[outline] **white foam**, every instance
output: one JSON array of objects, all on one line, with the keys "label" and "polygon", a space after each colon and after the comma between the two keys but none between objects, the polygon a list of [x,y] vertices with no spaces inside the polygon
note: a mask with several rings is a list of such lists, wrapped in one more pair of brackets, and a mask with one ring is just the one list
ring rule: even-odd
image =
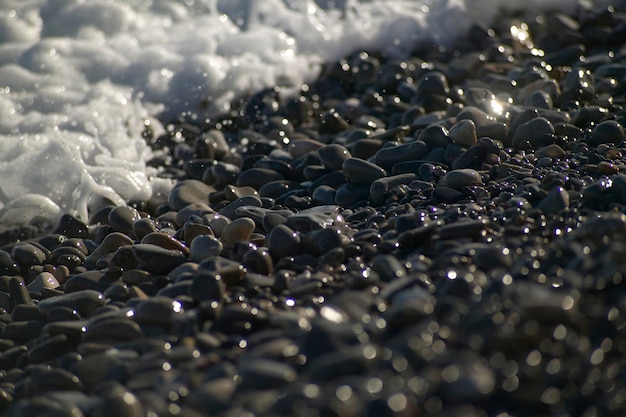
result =
[{"label": "white foam", "polygon": [[[282,0],[85,0],[4,0],[0,5],[0,202],[5,208],[0,214],[0,223],[27,221],[36,214],[53,219],[64,211],[87,217],[87,205],[97,195],[119,204],[130,199],[147,199],[155,185],[166,192],[168,183],[155,180],[156,171],[145,166],[152,153],[140,135],[147,119],[157,134],[163,129],[153,116],[170,119],[182,112],[198,113],[201,117],[225,111],[233,97],[273,85],[298,86],[317,75],[320,63],[337,58],[357,48],[379,47],[402,55],[414,40],[428,37],[445,44],[476,22],[489,22],[500,8],[511,3],[505,0],[344,0],[340,1]],[[572,7],[570,0],[529,1],[523,7]],[[245,13],[249,4],[256,7],[253,13]]]}]

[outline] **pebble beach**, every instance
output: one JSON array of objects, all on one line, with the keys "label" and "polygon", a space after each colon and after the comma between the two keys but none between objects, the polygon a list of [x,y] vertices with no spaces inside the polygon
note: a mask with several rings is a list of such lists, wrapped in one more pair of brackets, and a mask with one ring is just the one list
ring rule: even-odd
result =
[{"label": "pebble beach", "polygon": [[227,112],[201,119],[181,113],[157,133],[146,123],[142,136],[152,152],[147,164],[160,180],[173,182],[171,190],[121,204],[103,204],[85,219],[65,213],[53,226],[36,219],[27,225],[3,227],[0,236],[0,406],[2,416],[133,417],[179,416],[306,417],[596,417],[625,415],[626,403],[626,4],[577,8],[573,13],[507,14],[489,26],[477,24],[450,46],[418,41],[403,59],[383,50],[358,50],[324,66],[318,78],[301,86],[295,95],[273,86],[235,99]]}]

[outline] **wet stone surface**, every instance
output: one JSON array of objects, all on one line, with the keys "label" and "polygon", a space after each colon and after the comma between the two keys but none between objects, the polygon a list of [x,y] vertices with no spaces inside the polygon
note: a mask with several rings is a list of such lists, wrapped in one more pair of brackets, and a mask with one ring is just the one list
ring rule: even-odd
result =
[{"label": "wet stone surface", "polygon": [[200,125],[181,119],[152,145],[168,156],[162,174],[177,181],[170,195],[95,211],[87,223],[66,214],[50,232],[37,234],[35,225],[0,234],[0,414],[7,416],[268,416],[390,416],[569,417],[620,416],[626,414],[626,282],[626,171],[625,110],[626,12],[617,6],[606,9],[579,9],[574,13],[498,19],[492,28],[476,26],[448,50],[419,45],[403,60],[375,52],[356,52],[325,68],[297,97],[280,97],[279,89],[268,89],[233,104],[233,112]]}]

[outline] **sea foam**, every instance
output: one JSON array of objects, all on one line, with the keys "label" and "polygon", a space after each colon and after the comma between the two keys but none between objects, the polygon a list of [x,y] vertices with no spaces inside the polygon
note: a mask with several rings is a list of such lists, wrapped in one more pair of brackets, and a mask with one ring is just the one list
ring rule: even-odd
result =
[{"label": "sea foam", "polygon": [[[340,0],[218,0],[4,0],[0,6],[0,224],[27,222],[38,216],[54,221],[65,211],[86,219],[90,205],[107,200],[119,205],[129,200],[146,200],[154,192],[166,193],[171,183],[158,178],[156,169],[145,167],[152,154],[141,134],[148,128],[155,136],[163,132],[163,124],[184,112],[197,117],[208,117],[228,110],[232,99],[272,85],[295,89],[317,75],[321,64],[360,48],[383,48],[391,54],[404,55],[416,40],[429,39],[441,44],[448,43],[475,23],[487,23],[512,2],[493,0]],[[565,0],[541,1],[531,0],[523,3],[529,9],[572,8],[576,2]]]}]

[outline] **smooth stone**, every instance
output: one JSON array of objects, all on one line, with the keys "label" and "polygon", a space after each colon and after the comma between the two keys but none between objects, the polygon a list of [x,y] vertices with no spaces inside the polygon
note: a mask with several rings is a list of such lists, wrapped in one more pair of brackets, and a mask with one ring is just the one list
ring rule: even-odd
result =
[{"label": "smooth stone", "polygon": [[522,124],[516,129],[512,139],[512,146],[515,148],[532,149],[535,143],[540,142],[543,135],[554,135],[555,131],[550,121],[542,117],[537,117],[527,122]]},{"label": "smooth stone", "polygon": [[187,222],[196,217],[201,217],[207,214],[214,213],[214,210],[210,207],[208,203],[204,202],[194,202],[184,207],[176,212],[174,219],[175,225],[179,227],[183,225]]},{"label": "smooth stone", "polygon": [[452,142],[467,148],[477,144],[476,126],[472,120],[466,119],[468,120],[462,120],[453,125],[449,132],[449,136]]},{"label": "smooth stone", "polygon": [[[47,392],[54,391],[56,392],[61,391],[81,391],[85,388],[78,377],[65,369],[57,368],[37,370],[36,374],[30,377],[24,385],[24,389],[28,396],[34,396],[41,395]],[[44,362],[41,360],[32,360],[35,355],[31,355],[32,351],[30,351],[28,356],[32,363],[39,363]],[[51,356],[52,359],[57,356]]]},{"label": "smooth stone", "polygon": [[199,202],[207,202],[209,194],[216,190],[214,188],[200,181],[191,179],[183,180],[176,183],[170,192],[168,202],[173,210],[180,210],[192,203]]},{"label": "smooth stone", "polygon": [[547,92],[543,91],[535,91],[526,97],[525,101],[525,105],[537,108],[547,109],[551,109],[553,106],[553,101],[551,97]]},{"label": "smooth stone", "polygon": [[476,128],[492,124],[497,121],[495,118],[484,111],[476,107],[472,106],[467,106],[456,115],[457,123],[464,120],[470,120],[474,123]]},{"label": "smooth stone", "polygon": [[200,273],[207,272],[211,274],[220,275],[228,288],[240,284],[246,272],[246,268],[238,262],[219,256],[214,257],[207,258],[199,264],[199,269]]},{"label": "smooth stone", "polygon": [[15,260],[21,268],[28,268],[35,265],[42,265],[46,261],[47,257],[46,253],[39,247],[29,243],[19,243],[14,246],[12,250],[11,255]]},{"label": "smooth stone", "polygon": [[236,242],[249,240],[256,227],[255,222],[251,219],[244,217],[234,220],[225,227],[220,237],[222,243],[226,249],[230,249]]},{"label": "smooth stone", "polygon": [[320,256],[325,254],[331,250],[347,244],[349,238],[340,232],[339,228],[333,227],[328,227],[323,229],[310,231],[302,236],[302,251],[305,253],[309,253],[316,256]]},{"label": "smooth stone", "polygon": [[219,238],[222,234],[227,225],[232,221],[228,218],[217,213],[215,214],[211,214],[203,216],[203,222],[209,226],[213,232],[214,235]]},{"label": "smooth stone", "polygon": [[199,236],[214,236],[212,229],[206,225],[197,223],[187,222],[183,227],[183,239],[188,247],[194,239]]},{"label": "smooth stone", "polygon": [[537,206],[538,209],[542,211],[546,214],[556,214],[569,207],[570,203],[570,197],[568,192],[562,186],[557,186],[552,188],[548,194]]},{"label": "smooth stone", "polygon": [[3,339],[7,339],[15,341],[15,342],[24,343],[34,339],[40,334],[46,322],[37,320],[30,320],[28,321],[19,321],[10,323],[2,328],[0,335]]},{"label": "smooth stone", "polygon": [[16,262],[13,258],[10,253],[4,250],[0,250],[0,275],[17,275],[19,272],[19,268]]},{"label": "smooth stone", "polygon": [[286,256],[293,256],[299,254],[301,250],[301,238],[299,234],[285,224],[281,224],[274,227],[267,235],[267,245],[270,253],[274,259],[278,260]]},{"label": "smooth stone", "polygon": [[267,183],[260,188],[258,192],[261,197],[277,198],[291,191],[296,190],[301,190],[306,188],[301,184],[297,182],[293,181],[282,180],[280,181],[274,181]]},{"label": "smooth stone", "polygon": [[225,195],[228,200],[232,202],[243,197],[252,196],[259,197],[259,193],[254,188],[250,187],[238,187],[231,185],[227,185],[223,190]]},{"label": "smooth stone", "polygon": [[262,202],[260,198],[256,196],[244,196],[233,201],[224,207],[225,208],[220,209],[218,213],[232,220],[234,220],[240,217],[237,213],[237,209],[244,206],[262,207]]},{"label": "smooth stone", "polygon": [[155,220],[150,218],[142,218],[133,223],[132,232],[137,239],[140,240],[147,234],[157,231],[157,226]]},{"label": "smooth stone", "polygon": [[84,222],[69,214],[64,214],[59,220],[56,227],[52,233],[57,234],[63,235],[69,238],[85,238],[89,236],[89,230],[87,226]]},{"label": "smooth stone", "polygon": [[53,274],[48,272],[42,272],[35,277],[26,287],[28,291],[33,292],[41,292],[41,288],[59,288],[60,284]]},{"label": "smooth stone", "polygon": [[274,267],[272,258],[269,251],[264,248],[256,248],[258,249],[249,250],[245,253],[242,259],[242,264],[250,270],[259,274],[268,275],[272,275]]},{"label": "smooth stone", "polygon": [[32,301],[31,297],[22,278],[18,276],[14,276],[8,279],[8,292],[14,305],[26,304],[30,304]]},{"label": "smooth stone", "polygon": [[340,115],[337,111],[332,110],[322,114],[319,121],[319,127],[318,129],[320,134],[336,134],[344,131],[350,128],[350,126],[346,119]]},{"label": "smooth stone", "polygon": [[114,232],[107,235],[101,243],[85,260],[85,266],[89,268],[94,267],[97,261],[102,257],[115,252],[121,247],[131,245],[134,243],[131,238],[119,232]]},{"label": "smooth stone", "polygon": [[286,223],[287,226],[296,231],[303,233],[313,230],[319,230],[331,226],[334,222],[343,220],[339,213],[340,208],[335,205],[327,205],[323,206],[319,206],[303,210],[288,217]]},{"label": "smooth stone", "polygon": [[335,204],[341,207],[348,208],[362,201],[366,201],[369,199],[370,189],[370,184],[364,184],[348,181],[347,183],[338,188],[335,194]]},{"label": "smooth stone", "polygon": [[562,158],[566,156],[566,152],[559,145],[555,144],[551,144],[535,151],[535,156],[538,158],[548,157],[553,158]]},{"label": "smooth stone", "polygon": [[361,139],[355,142],[352,146],[350,150],[353,157],[363,159],[365,160],[375,155],[381,148],[384,142],[380,139],[367,138],[365,139]]},{"label": "smooth stone", "polygon": [[126,390],[123,386],[115,381],[107,381],[98,387],[94,394],[100,400],[100,404],[93,408],[92,417],[105,417],[109,416],[132,417],[142,417],[146,415],[145,407],[136,395],[130,391]]},{"label": "smooth stone", "polygon": [[406,269],[402,263],[395,257],[391,255],[382,254],[374,256],[371,260],[371,268],[378,273],[378,274],[383,281],[390,282],[396,279],[404,277],[407,273]]},{"label": "smooth stone", "polygon": [[336,144],[330,144],[322,147],[317,150],[320,160],[324,166],[326,168],[333,171],[341,170],[343,165],[344,161],[351,157],[350,153],[344,146]]},{"label": "smooth stone", "polygon": [[150,244],[158,246],[164,249],[180,251],[184,253],[188,253],[189,249],[181,242],[174,238],[168,234],[163,232],[154,232],[145,236],[140,242],[142,244]]},{"label": "smooth stone", "polygon": [[112,317],[93,321],[86,326],[86,330],[82,338],[82,342],[126,342],[142,338],[144,335],[139,325],[134,321],[125,317]]},{"label": "smooth stone", "polygon": [[435,95],[439,95],[446,96],[449,92],[449,85],[445,75],[439,71],[430,71],[424,75],[418,80],[417,84],[416,95],[420,96]]},{"label": "smooth stone", "polygon": [[212,379],[208,381],[204,381],[196,386],[190,393],[187,401],[193,409],[205,415],[217,415],[228,409],[232,404],[232,399],[237,387],[233,377],[231,376]]},{"label": "smooth stone", "polygon": [[387,196],[389,190],[399,185],[406,185],[417,178],[415,174],[411,173],[405,173],[407,174],[402,174],[379,179],[373,182],[370,187],[370,200],[376,205],[383,204]]},{"label": "smooth stone", "polygon": [[619,144],[623,140],[625,135],[623,126],[617,122],[613,120],[607,120],[602,122],[595,126],[591,133],[591,141],[595,144]]},{"label": "smooth stone", "polygon": [[333,187],[326,185],[321,185],[314,190],[311,196],[313,201],[315,205],[329,205],[335,203],[335,199],[336,191]]},{"label": "smooth stone", "polygon": [[320,148],[325,145],[323,143],[313,139],[304,138],[291,141],[288,147],[288,151],[295,160],[307,154]]},{"label": "smooth stone", "polygon": [[294,367],[282,361],[259,358],[246,362],[238,368],[238,373],[241,377],[241,389],[261,389],[265,390],[284,386],[295,381],[297,377],[297,373]]},{"label": "smooth stone", "polygon": [[69,293],[86,290],[93,290],[103,292],[117,279],[112,279],[99,270],[89,270],[78,274],[74,275],[69,278],[63,287],[65,293]]},{"label": "smooth stone", "polygon": [[146,300],[140,301],[135,307],[135,313],[134,320],[141,325],[154,325],[166,327],[170,326],[175,316],[183,311],[179,302],[172,299],[173,298],[162,296],[155,296]]},{"label": "smooth stone", "polygon": [[428,146],[423,142],[419,140],[415,140],[415,141],[405,144],[394,146],[384,147],[377,152],[374,157],[375,159],[375,163],[386,170],[390,170],[394,164],[401,162],[422,159],[429,151]]},{"label": "smooth stone", "polygon": [[284,180],[283,175],[275,171],[263,168],[250,168],[250,169],[243,171],[238,177],[236,181],[236,187],[251,187],[257,190],[267,183],[274,181]]},{"label": "smooth stone", "polygon": [[21,304],[15,306],[11,313],[11,320],[15,322],[18,321],[27,321],[31,320],[36,321],[46,321],[46,313],[37,308],[36,304]]},{"label": "smooth stone", "polygon": [[348,180],[356,183],[369,185],[378,179],[383,178],[386,176],[385,170],[379,166],[375,164],[359,158],[348,158],[343,162],[342,169],[345,176]]},{"label": "smooth stone", "polygon": [[[220,161],[215,164],[207,171],[210,172],[212,178],[214,182],[220,186],[226,186],[235,183],[237,179],[241,172],[241,169],[237,166],[233,164]],[[206,171],[204,176],[203,174],[203,181],[206,181],[210,178],[206,178],[207,174]],[[205,201],[206,199],[202,200],[196,200],[199,201]]]},{"label": "smooth stone", "polygon": [[214,256],[218,256],[222,252],[223,246],[220,240],[211,235],[200,235],[202,236],[197,236],[191,241],[190,250],[190,260],[194,262],[200,262],[204,259],[208,257]]},{"label": "smooth stone", "polygon": [[445,148],[450,142],[449,132],[445,127],[437,125],[433,125],[426,128],[421,131],[418,137],[418,140],[423,141],[427,145],[430,150],[440,147]]},{"label": "smooth stone", "polygon": [[135,208],[128,206],[120,206],[116,207],[109,212],[108,219],[108,223],[113,229],[115,231],[123,233],[127,235],[131,234],[133,230],[133,224],[141,218],[140,214]]},{"label": "smooth stone", "polygon": [[451,171],[444,175],[441,181],[442,186],[451,188],[456,190],[460,190],[461,188],[466,186],[483,185],[483,182],[480,174],[476,170],[470,169],[460,169]]},{"label": "smooth stone", "polygon": [[202,272],[197,274],[193,277],[191,286],[189,288],[189,295],[198,302],[213,301],[222,302],[226,292],[226,286],[221,276],[216,273],[210,273]]},{"label": "smooth stone", "polygon": [[173,269],[186,261],[186,258],[182,252],[178,250],[171,250],[160,247],[153,244],[137,244],[132,247],[133,253],[138,263],[149,272],[156,274],[166,274]]},{"label": "smooth stone", "polygon": [[437,186],[433,191],[432,196],[436,199],[442,202],[449,203],[456,203],[468,197],[465,194],[455,189],[449,187],[441,186]]}]

